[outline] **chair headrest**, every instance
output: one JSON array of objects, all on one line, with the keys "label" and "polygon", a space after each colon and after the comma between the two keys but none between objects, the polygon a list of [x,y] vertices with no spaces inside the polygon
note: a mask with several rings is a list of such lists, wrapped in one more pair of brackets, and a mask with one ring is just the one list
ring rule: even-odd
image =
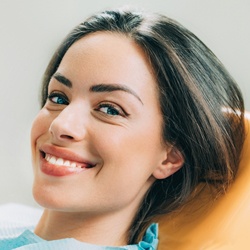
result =
[{"label": "chair headrest", "polygon": [[189,203],[180,210],[168,215],[162,216],[159,220],[159,250],[170,249],[178,250],[199,249],[249,249],[250,215],[250,113],[245,113],[246,129],[246,137],[243,148],[241,160],[238,173],[234,182],[226,194],[216,199],[211,195],[211,191],[207,187],[199,193],[196,198]]}]

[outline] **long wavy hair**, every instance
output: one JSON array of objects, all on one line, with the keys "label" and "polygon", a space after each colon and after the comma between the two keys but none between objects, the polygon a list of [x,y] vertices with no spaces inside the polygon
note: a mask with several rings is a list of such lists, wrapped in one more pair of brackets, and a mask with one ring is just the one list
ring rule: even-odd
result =
[{"label": "long wavy hair", "polygon": [[222,64],[210,50],[191,32],[177,22],[163,15],[146,13],[130,10],[119,9],[102,12],[94,15],[73,29],[61,44],[53,56],[45,72],[42,84],[41,107],[45,104],[48,93],[48,85],[51,77],[56,71],[64,55],[71,45],[84,36],[98,31],[118,33],[125,35],[131,39],[143,49],[154,72],[156,78],[163,121],[162,136],[165,142],[176,147],[184,155],[185,162],[182,168],[171,176],[163,180],[156,180],[145,196],[135,217],[128,234],[128,243],[134,243],[138,242],[145,229],[155,216],[164,213],[169,213],[179,207],[186,202],[194,190],[198,183],[202,182],[210,184],[216,187],[218,191],[226,189],[234,179],[239,165],[240,155],[244,139],[244,105],[241,93],[237,85]]}]

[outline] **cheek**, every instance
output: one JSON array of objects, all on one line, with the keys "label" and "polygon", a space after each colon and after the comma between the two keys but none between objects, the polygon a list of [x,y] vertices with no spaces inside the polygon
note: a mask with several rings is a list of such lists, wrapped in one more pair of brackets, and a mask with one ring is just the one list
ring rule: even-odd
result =
[{"label": "cheek", "polygon": [[163,147],[161,141],[161,129],[160,124],[158,127],[156,121],[153,125],[151,121],[146,123],[134,126],[127,129],[121,128],[114,128],[110,130],[100,130],[94,130],[99,131],[97,136],[97,131],[95,134],[97,139],[95,144],[99,152],[105,163],[111,163],[115,167],[120,166],[125,174],[131,175],[131,169],[135,173],[141,171],[141,173],[149,174],[145,170],[146,166],[149,166],[149,170],[150,172],[159,161],[159,157],[162,155]]},{"label": "cheek", "polygon": [[50,124],[49,118],[48,120],[47,117],[46,112],[43,108],[38,114],[34,120],[32,125],[31,132],[31,140],[32,152],[34,152],[36,144],[36,142],[39,137],[47,132],[49,128]]}]

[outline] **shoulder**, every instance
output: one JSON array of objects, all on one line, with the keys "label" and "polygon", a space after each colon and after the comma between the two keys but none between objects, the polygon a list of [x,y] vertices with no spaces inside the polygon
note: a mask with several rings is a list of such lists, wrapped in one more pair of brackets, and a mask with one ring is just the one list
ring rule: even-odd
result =
[{"label": "shoulder", "polygon": [[142,240],[138,244],[119,247],[97,246],[81,242],[74,239],[66,239],[51,241],[50,242],[43,240],[37,236],[33,232],[34,228],[38,221],[43,211],[40,209],[18,204],[7,204],[5,205],[0,205],[0,249],[11,249],[23,246],[22,250],[23,249],[46,249],[47,247],[51,247],[54,249],[60,247],[60,249],[68,249],[73,247],[75,249],[102,250],[139,250],[156,250],[158,243],[158,224],[151,224],[148,228]]}]

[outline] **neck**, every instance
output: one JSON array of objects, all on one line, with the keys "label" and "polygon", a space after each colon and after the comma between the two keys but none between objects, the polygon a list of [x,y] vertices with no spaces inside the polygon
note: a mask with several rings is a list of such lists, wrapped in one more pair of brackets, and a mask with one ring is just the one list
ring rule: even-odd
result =
[{"label": "neck", "polygon": [[51,240],[67,238],[73,238],[80,241],[92,244],[100,245],[113,246],[120,246],[128,244],[128,233],[131,223],[132,223],[131,216],[123,216],[114,213],[103,215],[86,215],[81,213],[73,212],[64,212],[46,209],[45,209],[43,214],[35,230],[35,234],[46,240]]}]

